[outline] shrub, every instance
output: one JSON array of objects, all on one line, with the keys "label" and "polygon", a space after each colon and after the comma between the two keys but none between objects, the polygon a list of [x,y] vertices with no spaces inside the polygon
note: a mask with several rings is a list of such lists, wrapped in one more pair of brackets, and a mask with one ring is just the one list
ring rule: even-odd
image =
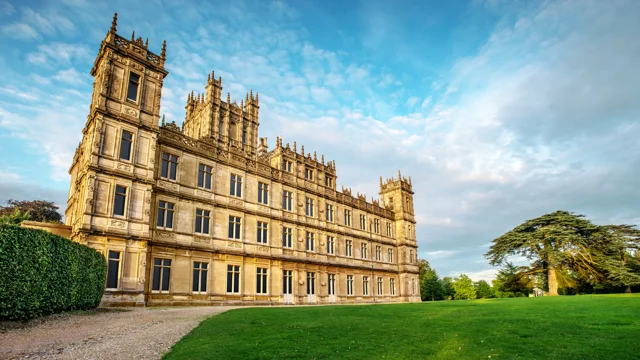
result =
[{"label": "shrub", "polygon": [[104,291],[106,272],[106,260],[98,251],[56,235],[39,230],[10,225],[0,225],[0,319],[15,320],[23,320],[68,310],[84,310],[98,307]]}]

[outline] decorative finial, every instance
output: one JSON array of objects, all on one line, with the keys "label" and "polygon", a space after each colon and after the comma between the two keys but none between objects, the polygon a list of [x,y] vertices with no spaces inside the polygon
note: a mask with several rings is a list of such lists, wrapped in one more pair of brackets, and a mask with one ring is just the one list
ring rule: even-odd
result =
[{"label": "decorative finial", "polygon": [[146,48],[148,48],[148,38],[146,38],[145,45]]},{"label": "decorative finial", "polygon": [[241,102],[240,107],[242,109],[244,109],[244,102],[241,98]]},{"label": "decorative finial", "polygon": [[184,121],[182,122],[181,131],[185,132],[184,131],[185,121],[184,123]]},{"label": "decorative finial", "polygon": [[249,102],[249,95],[247,92],[245,96],[246,101],[247,105]]},{"label": "decorative finial", "polygon": [[382,176],[380,176],[380,186],[384,185],[383,184]]},{"label": "decorative finial", "polygon": [[259,100],[258,93],[256,93],[255,101],[257,105],[259,102]]},{"label": "decorative finial", "polygon": [[163,40],[163,43],[161,51],[161,57],[162,59],[166,59],[166,40]]},{"label": "decorative finial", "polygon": [[110,31],[111,32],[115,34],[116,33],[117,25],[117,13],[118,12],[114,13],[114,14],[111,26]]},{"label": "decorative finial", "polygon": [[227,103],[230,105],[231,104],[230,99],[230,93],[228,93],[227,98]]},{"label": "decorative finial", "polygon": [[295,140],[293,144],[293,149],[294,153],[297,152],[297,145]]},{"label": "decorative finial", "polygon": [[252,89],[250,89],[250,99],[253,100],[253,96]]},{"label": "decorative finial", "polygon": [[211,74],[208,74],[208,78],[207,82],[209,83],[211,80]]},{"label": "decorative finial", "polygon": [[324,155],[322,155],[321,158],[321,162],[324,166],[325,158],[324,160]]},{"label": "decorative finial", "polygon": [[131,39],[132,43],[135,39],[135,31],[132,31],[132,35]]},{"label": "decorative finial", "polygon": [[304,157],[304,145],[302,145],[301,148],[301,153]]},{"label": "decorative finial", "polygon": [[316,151],[314,151],[314,158],[313,156],[315,162],[316,161],[317,161]]},{"label": "decorative finial", "polygon": [[163,114],[162,119],[162,123],[161,121],[162,126],[165,126],[165,114]]},{"label": "decorative finial", "polygon": [[398,172],[398,180],[399,180],[403,179],[401,177],[401,173],[399,169]]}]

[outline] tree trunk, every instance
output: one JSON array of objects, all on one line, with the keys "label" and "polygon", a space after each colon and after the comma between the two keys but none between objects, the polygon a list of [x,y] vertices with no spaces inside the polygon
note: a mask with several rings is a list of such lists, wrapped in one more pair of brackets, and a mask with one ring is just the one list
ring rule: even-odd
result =
[{"label": "tree trunk", "polygon": [[548,283],[549,291],[548,295],[551,296],[558,296],[558,285],[556,275],[556,271],[554,267],[550,266],[548,268]]},{"label": "tree trunk", "polygon": [[631,287],[629,286],[627,286],[625,290],[625,293],[632,293]]}]

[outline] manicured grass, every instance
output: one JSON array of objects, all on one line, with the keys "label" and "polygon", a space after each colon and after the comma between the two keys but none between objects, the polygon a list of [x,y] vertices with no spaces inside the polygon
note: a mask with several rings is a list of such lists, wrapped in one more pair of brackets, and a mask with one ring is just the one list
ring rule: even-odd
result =
[{"label": "manicured grass", "polygon": [[600,295],[595,296],[550,297],[437,302],[432,303],[379,305],[259,308],[238,309],[209,318],[173,347],[164,359],[489,359],[640,359],[640,295]]}]

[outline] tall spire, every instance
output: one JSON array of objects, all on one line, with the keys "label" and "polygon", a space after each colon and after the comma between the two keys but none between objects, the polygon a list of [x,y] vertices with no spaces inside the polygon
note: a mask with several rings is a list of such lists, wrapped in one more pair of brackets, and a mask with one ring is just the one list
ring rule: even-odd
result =
[{"label": "tall spire", "polygon": [[135,29],[133,32],[132,30],[132,34],[131,41],[134,41],[135,39]]},{"label": "tall spire", "polygon": [[163,40],[163,43],[161,51],[161,57],[162,59],[166,59],[166,40]]},{"label": "tall spire", "polygon": [[117,27],[117,13],[118,12],[114,13],[114,14],[110,30],[110,32],[115,33],[116,33]]}]

